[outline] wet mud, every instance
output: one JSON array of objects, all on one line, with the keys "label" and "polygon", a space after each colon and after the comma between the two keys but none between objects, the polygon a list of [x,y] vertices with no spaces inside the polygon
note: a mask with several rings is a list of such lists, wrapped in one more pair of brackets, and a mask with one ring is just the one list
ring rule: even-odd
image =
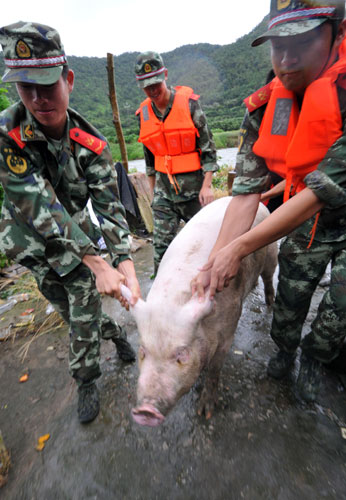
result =
[{"label": "wet mud", "polygon": [[[137,364],[127,365],[119,360],[111,342],[102,344],[102,376],[98,381],[101,397],[101,414],[89,425],[79,425],[76,414],[77,396],[75,384],[68,374],[68,343],[67,330],[45,335],[33,342],[23,365],[16,354],[24,339],[0,343],[0,429],[11,455],[12,465],[7,485],[0,490],[0,498],[6,500],[169,499],[183,500],[244,499],[251,500],[346,499],[346,441],[340,432],[346,421],[346,393],[338,374],[325,369],[321,392],[316,404],[305,404],[297,399],[294,393],[294,384],[299,366],[298,359],[289,377],[280,383],[270,379],[266,376],[266,364],[275,347],[269,336],[271,313],[265,305],[262,286],[260,283],[247,299],[234,341],[222,371],[218,408],[210,421],[196,415],[196,405],[201,388],[200,382],[180,401],[159,428],[140,427],[131,418],[130,411],[136,401]],[[151,286],[152,248],[149,244],[134,255],[144,297]],[[133,318],[112,300],[105,299],[104,308],[126,326],[131,343],[138,348],[138,336]],[[314,314],[323,289],[319,287],[312,304],[305,330]],[[51,436],[40,453],[35,448],[38,438],[48,432]],[[24,371],[29,371],[29,380],[21,385],[17,380]]]}]

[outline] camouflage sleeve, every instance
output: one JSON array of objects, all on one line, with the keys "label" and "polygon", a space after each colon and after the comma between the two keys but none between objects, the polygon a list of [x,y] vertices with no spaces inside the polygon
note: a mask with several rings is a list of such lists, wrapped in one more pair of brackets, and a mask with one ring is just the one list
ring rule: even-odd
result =
[{"label": "camouflage sleeve", "polygon": [[196,146],[201,152],[201,163],[204,171],[210,171],[214,172],[218,170],[216,151],[216,149],[212,134],[207,123],[206,117],[198,100],[190,99],[189,104],[192,119],[199,133],[199,137],[197,137]]},{"label": "camouflage sleeve", "polygon": [[117,180],[117,176],[109,150],[107,146],[101,155],[95,156],[91,162],[85,167],[85,172],[92,206],[99,223],[107,248],[110,254],[113,266],[117,267],[118,264],[124,260],[131,259],[130,254],[129,231],[125,216],[125,210],[120,201]]},{"label": "camouflage sleeve", "polygon": [[306,176],[304,180],[306,186],[312,190],[320,199],[326,203],[326,207],[333,209],[346,205],[346,124],[344,121],[344,134],[333,144],[316,170]]},{"label": "camouflage sleeve", "polygon": [[155,159],[153,154],[147,147],[143,146],[144,156],[146,168],[146,174],[147,176],[151,176],[155,175]]},{"label": "camouflage sleeve", "polygon": [[257,156],[252,150],[253,145],[257,139],[263,111],[259,109],[250,114],[246,111],[242,125],[239,134],[239,144],[236,162],[236,176],[232,188],[232,195],[260,193],[264,192],[270,188],[271,182],[269,171],[263,158]]},{"label": "camouflage sleeve", "polygon": [[19,219],[31,228],[36,237],[44,242],[47,261],[56,272],[62,276],[67,274],[79,264],[85,254],[97,254],[98,250],[88,237],[72,219],[58,199],[51,185],[31,163],[27,156],[10,143],[1,137],[0,144],[0,181],[5,191],[7,200],[14,217]]}]

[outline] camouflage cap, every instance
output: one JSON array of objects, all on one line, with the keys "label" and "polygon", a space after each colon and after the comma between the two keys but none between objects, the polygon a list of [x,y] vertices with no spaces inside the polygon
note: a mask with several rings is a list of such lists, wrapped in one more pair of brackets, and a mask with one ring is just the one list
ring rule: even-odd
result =
[{"label": "camouflage cap", "polygon": [[345,0],[271,0],[271,4],[268,27],[268,31],[263,34],[252,42],[252,46],[258,46],[273,37],[281,37],[298,35],[311,30],[319,26],[327,20],[340,21],[344,18],[345,10]]},{"label": "camouflage cap", "polygon": [[140,54],[137,58],[135,66],[136,79],[139,87],[143,89],[148,86],[161,82],[165,80],[165,73],[166,69],[163,62],[161,55],[156,52],[149,51]]},{"label": "camouflage cap", "polygon": [[3,50],[4,61],[7,68],[2,78],[3,82],[20,82],[33,83],[47,85],[55,83],[59,78],[62,72],[62,68],[67,62],[63,47],[58,33],[54,28],[37,23],[22,21],[0,28],[0,40]]}]

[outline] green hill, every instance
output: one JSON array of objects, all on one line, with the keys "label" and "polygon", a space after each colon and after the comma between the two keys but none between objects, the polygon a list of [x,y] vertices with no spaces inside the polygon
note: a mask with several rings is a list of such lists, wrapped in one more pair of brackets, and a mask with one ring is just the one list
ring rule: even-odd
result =
[{"label": "green hill", "polygon": [[[201,103],[207,115],[211,129],[232,130],[239,128],[244,111],[243,99],[265,83],[266,76],[270,68],[268,43],[256,48],[251,48],[251,41],[266,29],[266,17],[255,29],[232,44],[226,45],[197,44],[183,46],[162,55],[168,71],[168,82],[173,85],[187,85],[192,87],[196,93],[201,95]],[[90,121],[108,137],[115,135],[108,95],[108,84],[105,53],[105,58],[68,56],[70,66],[75,72],[75,85],[70,102],[73,107]],[[138,124],[134,113],[145,96],[137,86],[134,73],[134,65],[138,53],[133,52],[114,57],[115,77],[120,115],[125,135],[130,139],[132,135],[137,136]],[[15,89],[10,85],[9,97],[13,100],[17,99]],[[2,75],[4,68],[1,58],[0,69]]]}]

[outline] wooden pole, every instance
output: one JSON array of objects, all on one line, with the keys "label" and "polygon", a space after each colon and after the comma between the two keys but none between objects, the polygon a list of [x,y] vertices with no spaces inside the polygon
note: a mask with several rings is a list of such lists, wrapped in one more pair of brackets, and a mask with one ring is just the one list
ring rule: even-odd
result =
[{"label": "wooden pole", "polygon": [[128,160],[126,146],[123,134],[120,118],[117,100],[115,84],[114,69],[114,57],[112,53],[107,53],[107,70],[108,74],[109,96],[110,101],[113,115],[113,122],[115,126],[117,137],[119,144],[121,153],[122,163],[125,170],[128,174]]}]

